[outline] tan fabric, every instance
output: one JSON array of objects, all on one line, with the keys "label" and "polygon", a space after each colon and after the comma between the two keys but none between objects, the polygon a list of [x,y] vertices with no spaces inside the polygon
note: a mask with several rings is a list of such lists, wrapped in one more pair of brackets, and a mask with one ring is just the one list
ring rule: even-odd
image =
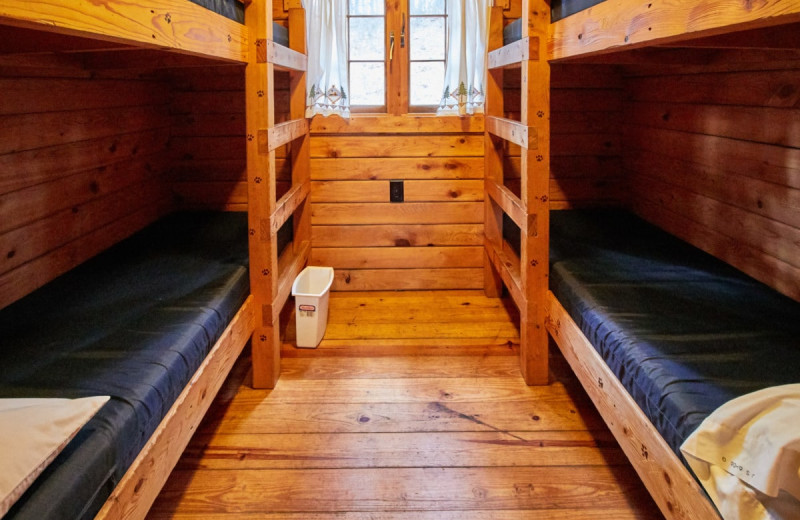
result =
[{"label": "tan fabric", "polygon": [[709,416],[681,447],[682,452],[725,520],[778,519],[800,519],[800,383],[770,388],[735,399],[722,406]]},{"label": "tan fabric", "polygon": [[0,517],[6,513],[44,469],[58,454],[82,427],[110,397],[100,396],[72,400],[68,399],[0,399]]}]

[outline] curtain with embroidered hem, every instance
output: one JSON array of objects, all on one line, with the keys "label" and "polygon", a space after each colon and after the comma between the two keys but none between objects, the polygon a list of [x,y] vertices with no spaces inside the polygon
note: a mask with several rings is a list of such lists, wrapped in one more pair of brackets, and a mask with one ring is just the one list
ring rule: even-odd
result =
[{"label": "curtain with embroidered hem", "polygon": [[443,95],[436,115],[464,115],[484,112],[486,75],[485,67],[488,41],[488,23],[491,0],[447,0],[447,10],[448,48]]},{"label": "curtain with embroidered hem", "polygon": [[347,59],[347,0],[303,0],[306,13],[307,69],[306,118],[318,114],[325,116],[338,115],[344,118],[349,118],[349,89]]}]

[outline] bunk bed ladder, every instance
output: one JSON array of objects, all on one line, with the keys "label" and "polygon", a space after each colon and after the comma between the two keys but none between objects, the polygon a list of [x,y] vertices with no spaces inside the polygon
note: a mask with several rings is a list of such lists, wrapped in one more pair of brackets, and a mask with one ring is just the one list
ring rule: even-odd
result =
[{"label": "bunk bed ladder", "polygon": [[[504,283],[520,311],[520,365],[526,384],[535,385],[548,384],[548,333],[545,327],[545,306],[548,287],[549,253],[549,131],[550,109],[549,100],[550,78],[546,44],[550,7],[542,0],[522,0],[522,40],[502,46],[503,16],[501,7],[493,7],[491,15],[486,100],[485,145],[485,250],[484,289],[488,296],[500,297]],[[519,67],[521,79],[521,113],[520,122],[505,118],[503,102],[503,68]],[[514,144],[520,148],[521,189],[519,198],[503,184],[504,148]],[[505,213],[520,229],[519,257],[503,239],[503,217]]]},{"label": "bunk bed ladder", "polygon": [[[289,8],[289,27],[290,49],[272,41],[272,5],[268,0],[255,0],[248,5],[245,12],[251,47],[246,74],[248,211],[251,292],[255,301],[256,323],[252,341],[253,386],[257,388],[274,388],[280,373],[280,313],[290,294],[293,281],[308,261],[311,235],[309,194],[310,190],[309,125],[305,116],[306,61],[305,50],[305,11],[301,8]],[[275,69],[290,71],[290,121],[275,124],[274,73]],[[292,186],[278,201],[277,187],[276,150],[291,142]],[[278,250],[277,233],[292,216],[293,240],[282,252]]]}]

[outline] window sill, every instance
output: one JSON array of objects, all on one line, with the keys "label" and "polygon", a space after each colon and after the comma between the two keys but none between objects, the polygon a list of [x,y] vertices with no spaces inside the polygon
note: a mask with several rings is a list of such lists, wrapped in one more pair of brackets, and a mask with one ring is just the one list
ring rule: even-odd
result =
[{"label": "window sill", "polygon": [[461,117],[455,116],[437,116],[433,113],[420,113],[399,115],[383,114],[352,113],[349,120],[334,116],[325,117],[315,116],[311,121],[310,129],[312,134],[397,134],[436,133],[482,133],[484,129],[484,118],[482,114]]}]

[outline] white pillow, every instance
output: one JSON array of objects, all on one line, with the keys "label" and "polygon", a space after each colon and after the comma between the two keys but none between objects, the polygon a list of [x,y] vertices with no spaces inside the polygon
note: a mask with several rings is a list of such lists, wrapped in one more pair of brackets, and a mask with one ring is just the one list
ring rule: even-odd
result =
[{"label": "white pillow", "polygon": [[100,396],[77,399],[0,399],[0,518],[4,515],[38,476],[54,459],[83,426],[110,397]]}]

